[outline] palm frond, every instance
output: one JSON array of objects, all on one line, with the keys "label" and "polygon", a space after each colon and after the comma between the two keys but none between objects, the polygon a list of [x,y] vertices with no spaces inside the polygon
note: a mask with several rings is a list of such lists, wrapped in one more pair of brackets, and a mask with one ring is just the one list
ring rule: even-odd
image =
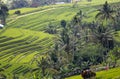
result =
[{"label": "palm frond", "polygon": [[96,19],[102,15],[104,14],[101,12],[99,12],[95,17]]}]

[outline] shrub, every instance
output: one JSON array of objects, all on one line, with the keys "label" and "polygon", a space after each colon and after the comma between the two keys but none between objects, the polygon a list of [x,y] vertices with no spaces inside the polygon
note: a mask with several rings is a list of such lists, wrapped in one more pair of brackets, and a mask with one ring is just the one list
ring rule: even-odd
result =
[{"label": "shrub", "polygon": [[83,79],[95,79],[96,73],[90,70],[86,70],[82,71],[81,76],[82,74]]},{"label": "shrub", "polygon": [[6,79],[7,78],[4,74],[0,74],[0,79]]},{"label": "shrub", "polygon": [[18,10],[13,13],[19,15],[22,13],[20,12],[22,11]]}]

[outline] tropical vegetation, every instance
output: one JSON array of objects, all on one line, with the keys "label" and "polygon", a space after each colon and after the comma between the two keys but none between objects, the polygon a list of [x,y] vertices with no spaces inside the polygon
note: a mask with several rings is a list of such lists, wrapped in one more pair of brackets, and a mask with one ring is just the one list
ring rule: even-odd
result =
[{"label": "tropical vegetation", "polygon": [[[25,8],[10,10],[10,11],[7,8],[5,4],[6,9],[5,10],[1,8],[1,17],[5,16],[6,24],[0,22],[5,25],[0,31],[0,77],[7,79],[26,79],[24,78],[33,79],[74,79],[81,78],[80,75],[81,73],[83,78],[92,78],[96,76],[97,79],[119,79],[120,54],[120,40],[119,34],[120,36],[120,30],[119,26],[120,26],[119,20],[120,18],[119,13],[120,8],[119,6],[120,0],[115,0],[113,3],[112,0],[104,1],[89,0],[87,1],[76,2],[71,4],[63,4],[46,6],[34,8]],[[104,74],[109,74],[106,76],[102,75]],[[11,14],[7,15],[8,11]],[[1,20],[5,20],[2,17]],[[1,6],[4,4],[2,2]]]}]

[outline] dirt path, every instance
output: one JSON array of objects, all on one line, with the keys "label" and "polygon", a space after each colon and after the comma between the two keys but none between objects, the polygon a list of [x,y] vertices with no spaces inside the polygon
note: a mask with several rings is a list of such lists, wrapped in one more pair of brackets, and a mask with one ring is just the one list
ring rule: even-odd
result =
[{"label": "dirt path", "polygon": [[17,17],[17,19],[23,17],[35,14],[40,13],[51,10],[56,9],[57,8],[51,8],[49,9],[48,9],[40,11],[35,12],[22,15]]},{"label": "dirt path", "polygon": [[[12,21],[11,21],[6,24],[9,24],[13,22],[22,17],[23,17],[35,14],[44,12],[55,9],[57,8],[51,8],[49,9],[48,9],[40,11],[35,12],[22,15],[12,18]],[[60,7],[58,8],[62,8],[64,7]]]}]

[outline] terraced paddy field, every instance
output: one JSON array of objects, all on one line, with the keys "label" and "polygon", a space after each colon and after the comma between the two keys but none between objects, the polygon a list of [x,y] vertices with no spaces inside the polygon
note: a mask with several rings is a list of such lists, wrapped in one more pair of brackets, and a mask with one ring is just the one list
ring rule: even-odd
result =
[{"label": "terraced paddy field", "polygon": [[[22,15],[13,15],[13,14],[15,10],[11,10],[10,12],[10,16],[8,19],[7,24],[4,29],[0,29],[0,73],[5,73],[3,74],[7,75],[8,79],[12,79],[14,75],[14,74],[19,76],[20,78],[21,79],[32,79],[33,75],[29,72],[35,69],[37,67],[35,63],[34,58],[42,53],[46,52],[51,48],[54,43],[54,40],[52,39],[55,39],[56,35],[51,35],[47,33],[44,33],[44,31],[47,27],[50,22],[54,24],[56,25],[54,26],[60,26],[60,21],[64,19],[65,20],[69,22],[77,12],[81,9],[87,17],[87,18],[83,20],[89,22],[94,21],[94,17],[97,12],[98,6],[104,3],[106,0],[99,1],[93,0],[93,2],[79,2],[75,8],[73,8],[73,4],[54,5],[53,5],[45,7],[31,8],[27,8],[19,9],[22,11]],[[108,0],[109,3],[111,3],[120,2],[120,0]],[[69,79],[78,79],[75,77],[76,78],[72,78]],[[42,58],[45,55],[41,55]],[[118,4],[120,3],[116,3]],[[117,39],[119,39],[118,37]]]},{"label": "terraced paddy field", "polygon": [[[28,29],[38,31],[43,31],[47,26],[50,22],[56,25],[57,26],[59,25],[60,21],[64,19],[64,20],[71,21],[71,20],[76,13],[80,11],[78,10],[82,10],[85,16],[87,16],[84,20],[84,21],[89,22],[94,21],[95,19],[95,15],[97,14],[97,10],[100,8],[97,6],[103,4],[105,0],[103,1],[94,1],[89,3],[87,2],[82,2],[77,4],[75,8],[73,8],[73,4],[59,5],[53,5],[53,7],[46,7],[49,9],[44,9],[44,8],[43,6],[43,10],[38,9],[39,11],[32,13],[27,14],[25,15],[15,16],[9,20],[11,21],[9,22],[8,23],[8,27],[13,28],[17,28]],[[119,0],[108,0],[110,4],[111,3],[119,2]],[[28,8],[25,8],[23,9],[23,13],[25,13],[30,12],[28,11],[24,12],[26,11],[24,10]],[[32,9],[34,8],[30,9],[29,7],[29,9],[33,11],[37,9]],[[9,12],[11,13],[14,11]],[[118,4],[119,6],[119,3]],[[22,12],[22,9],[21,10]]]},{"label": "terraced paddy field", "polygon": [[[20,29],[19,27],[19,29],[15,28],[12,28],[8,29],[3,33],[0,36],[0,72],[6,73],[5,74],[10,76],[10,78],[8,79],[11,79],[13,74],[15,73],[16,74],[23,74],[25,75],[28,71],[29,73],[30,69],[32,70],[33,66],[35,69],[36,65],[31,65],[34,60],[33,61],[34,57],[35,57],[41,53],[43,53],[47,51],[48,51],[49,48],[53,45],[53,41],[52,40],[54,36],[46,33],[33,31],[29,30]],[[24,79],[23,77],[22,79]],[[42,58],[42,55],[41,56]]]}]

